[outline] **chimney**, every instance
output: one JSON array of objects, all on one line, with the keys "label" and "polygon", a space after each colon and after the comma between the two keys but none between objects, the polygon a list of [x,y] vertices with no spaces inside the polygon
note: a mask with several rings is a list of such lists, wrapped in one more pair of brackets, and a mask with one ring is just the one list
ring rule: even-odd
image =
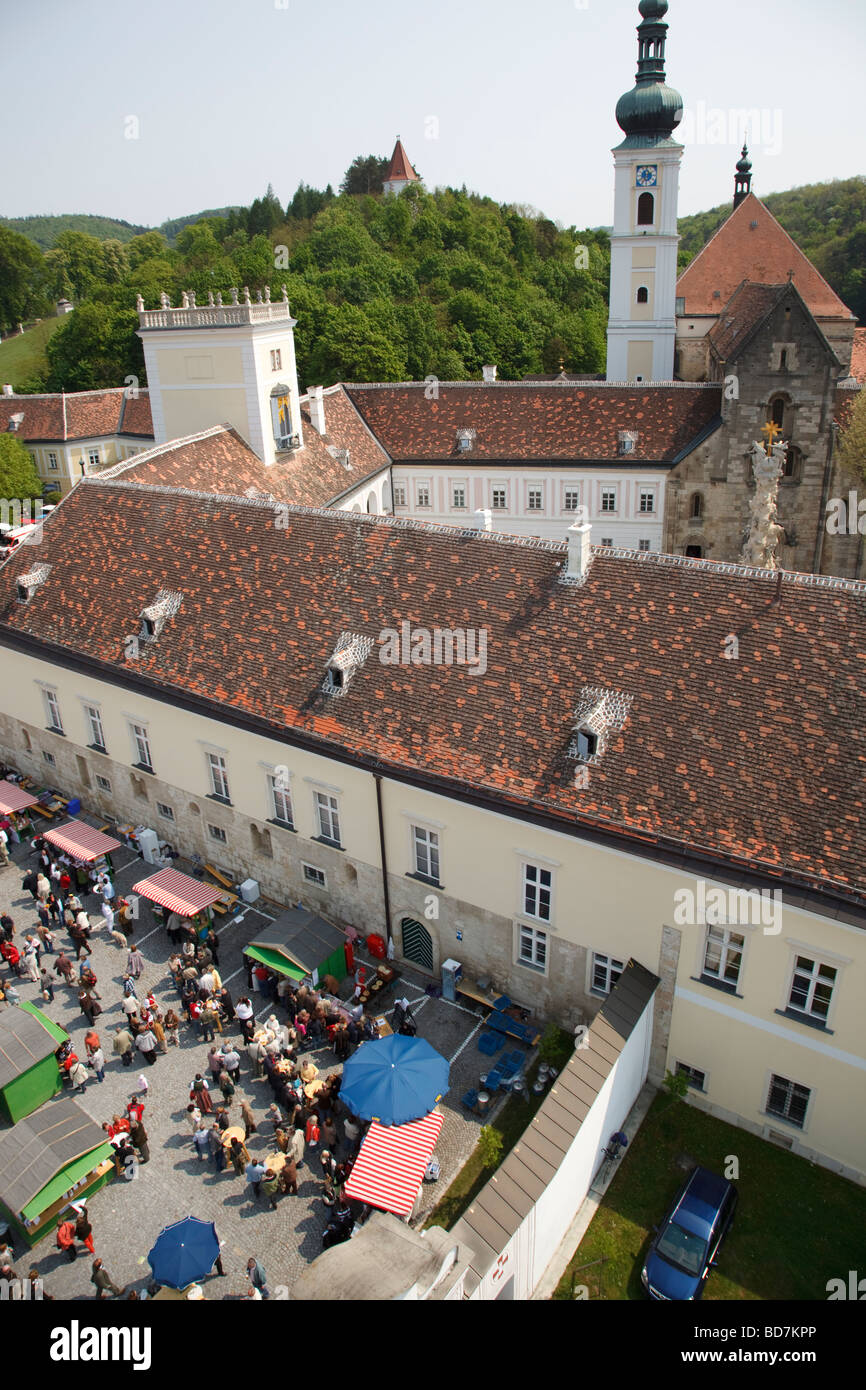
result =
[{"label": "chimney", "polygon": [[497,365],[486,365],[482,367],[483,377],[484,384],[491,384],[495,383],[497,376]]},{"label": "chimney", "polygon": [[478,529],[483,529],[488,532],[492,531],[492,511],[488,508],[476,510],[475,515],[482,519],[483,525],[479,525]]},{"label": "chimney", "polygon": [[3,384],[2,391],[4,397],[9,397],[13,395],[13,386],[10,384]]},{"label": "chimney", "polygon": [[591,556],[590,545],[592,527],[589,522],[581,522],[571,526],[568,531],[568,557],[565,575],[570,578],[579,579],[584,579],[588,571]]},{"label": "chimney", "polygon": [[320,386],[308,387],[309,411],[312,425],[321,436],[325,435],[326,431],[323,392],[324,388]]}]

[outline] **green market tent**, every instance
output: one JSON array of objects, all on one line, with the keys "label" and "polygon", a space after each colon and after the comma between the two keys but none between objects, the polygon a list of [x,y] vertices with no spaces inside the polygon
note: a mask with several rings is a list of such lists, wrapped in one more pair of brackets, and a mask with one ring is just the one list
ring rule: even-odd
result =
[{"label": "green market tent", "polygon": [[113,1149],[99,1125],[89,1117],[75,1101],[65,1098],[48,1104],[0,1135],[0,1207],[25,1241],[32,1246],[57,1224],[61,1211],[73,1200],[82,1200],[109,1180],[114,1173]]},{"label": "green market tent", "polygon": [[61,1089],[60,1073],[55,1054],[60,1045],[68,1040],[68,1034],[31,1003],[24,1001],[19,1006],[8,1008],[0,1014],[0,1114],[14,1124],[37,1109]]},{"label": "green market tent", "polygon": [[286,911],[265,927],[245,949],[245,954],[279,973],[298,980],[316,972],[319,980],[329,973],[341,981],[347,973],[345,950],[347,938],[343,931],[311,911],[298,907]]}]

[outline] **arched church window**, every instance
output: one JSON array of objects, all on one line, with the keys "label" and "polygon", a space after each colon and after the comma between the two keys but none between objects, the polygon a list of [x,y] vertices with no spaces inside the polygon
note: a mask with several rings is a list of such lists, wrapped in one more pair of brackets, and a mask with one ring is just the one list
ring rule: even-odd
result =
[{"label": "arched church window", "polygon": [[692,495],[690,513],[691,518],[697,520],[702,519],[704,512],[704,502],[703,495],[697,492]]},{"label": "arched church window", "polygon": [[651,226],[654,222],[654,197],[652,193],[645,191],[640,194],[638,201],[638,209],[637,222],[639,226]]},{"label": "arched church window", "polygon": [[644,286],[640,286],[637,291],[637,304],[647,304],[649,299],[648,288]]}]

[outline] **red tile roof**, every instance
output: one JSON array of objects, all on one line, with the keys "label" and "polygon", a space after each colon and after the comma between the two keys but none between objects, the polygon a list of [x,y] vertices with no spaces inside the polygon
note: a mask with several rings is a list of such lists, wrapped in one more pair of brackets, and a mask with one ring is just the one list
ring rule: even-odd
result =
[{"label": "red tile roof", "polygon": [[746,280],[735,292],[722,311],[707,337],[721,362],[733,361],[733,356],[751,334],[753,329],[766,318],[784,291],[784,286],[754,284]]},{"label": "red tile roof", "polygon": [[399,180],[413,181],[419,179],[411,163],[399,138],[396,143],[389,168],[384,181]]},{"label": "red tile roof", "polygon": [[24,419],[17,432],[21,440],[54,442],[103,437],[121,434],[152,438],[153,433],[148,390],[142,387],[137,400],[127,399],[124,387],[84,392],[0,396],[0,432],[7,431],[12,414],[23,413]]},{"label": "red tile roof", "polygon": [[794,272],[794,284],[814,316],[851,319],[853,315],[760,200],[751,192],[685,270],[678,280],[677,295],[685,298],[685,315],[719,314],[741,282],[747,279],[767,285],[787,283],[789,270]]},{"label": "red tile roof", "polygon": [[[64,651],[128,678],[170,701],[186,693],[216,718],[233,714],[264,731],[391,772],[561,825],[614,835],[614,842],[650,855],[689,849],[735,865],[821,886],[837,900],[866,903],[866,729],[861,718],[866,684],[866,584],[811,576],[774,576],[739,566],[597,549],[584,587],[559,582],[566,545],[329,511],[292,509],[277,529],[272,504],[84,478],[46,523],[39,557],[53,569],[28,604],[15,601],[16,555],[0,567],[0,642],[31,640],[31,648],[60,660]],[[431,628],[487,629],[487,671],[474,675],[464,666],[381,665],[375,646],[383,630],[405,623]],[[579,790],[568,751],[581,691],[591,685],[633,696],[629,716]],[[320,694],[326,663],[343,631],[372,638],[373,649],[340,699]],[[140,611],[162,587],[183,593],[183,605],[137,662],[124,658],[124,638],[138,629]],[[170,748],[153,747],[156,766],[170,775]],[[739,660],[723,659],[730,633],[739,637]]]},{"label": "red tile roof", "polygon": [[[394,460],[498,460],[618,460],[620,430],[637,431],[638,439],[630,460],[673,461],[720,415],[722,387],[690,384],[644,387],[560,382],[528,385],[520,383],[438,384],[438,399],[427,399],[430,388],[424,384],[346,385],[346,393]],[[471,451],[461,456],[457,446],[457,430],[466,426],[476,431]]]}]

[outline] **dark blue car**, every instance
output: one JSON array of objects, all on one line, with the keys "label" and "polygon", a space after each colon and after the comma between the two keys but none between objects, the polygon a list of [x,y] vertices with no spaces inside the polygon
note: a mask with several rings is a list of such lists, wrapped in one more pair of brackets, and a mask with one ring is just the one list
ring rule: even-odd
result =
[{"label": "dark blue car", "polygon": [[659,1300],[694,1300],[701,1297],[709,1270],[715,1262],[721,1243],[731,1224],[738,1199],[736,1190],[731,1182],[702,1167],[697,1167],[680,1190],[664,1222],[657,1230],[641,1273],[642,1282],[651,1298]]}]

